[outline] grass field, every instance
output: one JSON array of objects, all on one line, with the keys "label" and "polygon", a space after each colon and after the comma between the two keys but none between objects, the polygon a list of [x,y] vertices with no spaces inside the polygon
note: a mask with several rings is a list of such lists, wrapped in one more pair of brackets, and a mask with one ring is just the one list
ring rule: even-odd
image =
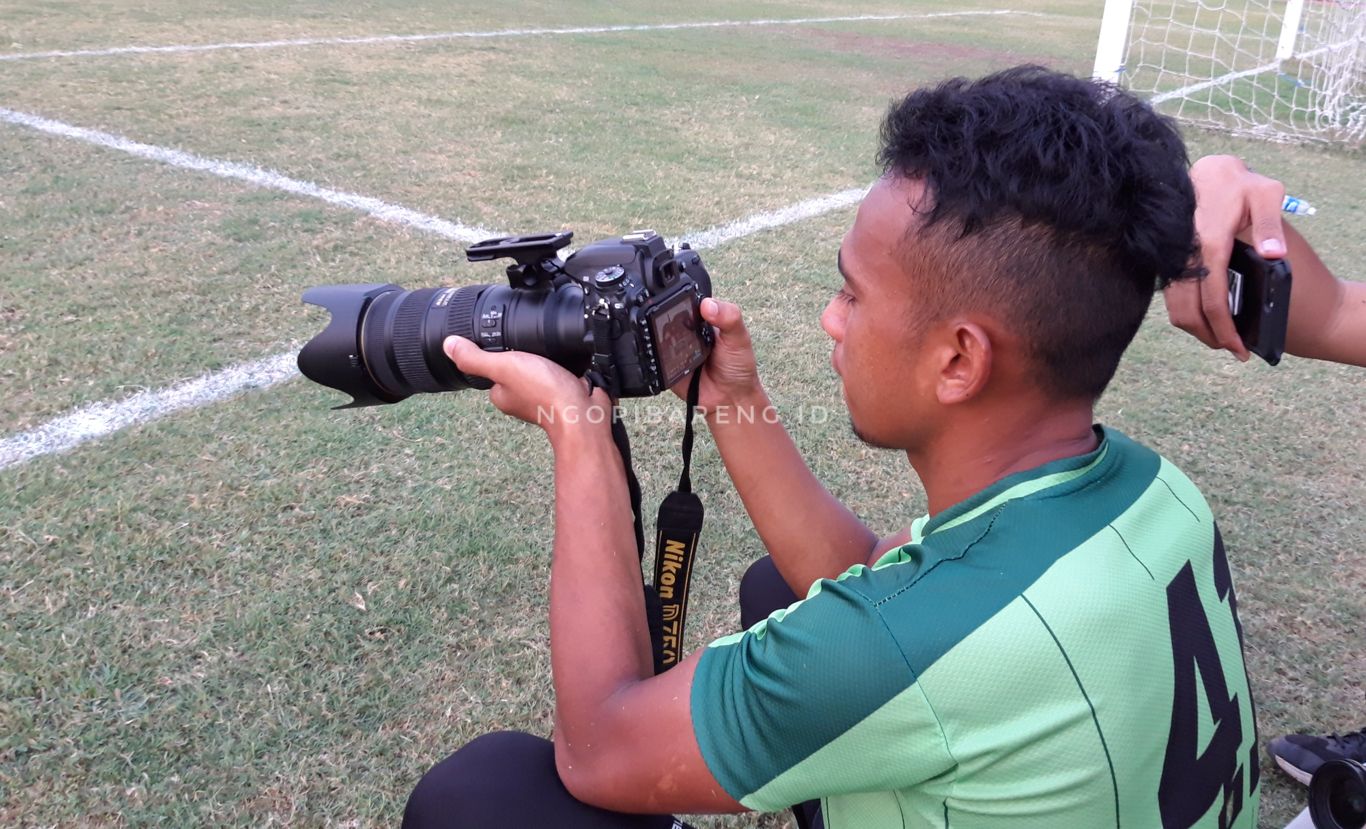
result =
[{"label": "grass field", "polygon": [[[332,413],[338,395],[298,379],[181,412],[0,471],[0,825],[392,825],[422,770],[477,734],[505,727],[549,734],[551,705],[545,600],[552,529],[549,452],[541,435],[501,416],[479,394],[432,395],[381,409]],[[516,36],[0,60],[0,108],[284,175],[502,233],[574,228],[581,242],[647,225],[673,237],[868,183],[878,120],[891,98],[925,82],[1027,62],[1089,72],[1100,8],[1077,0],[1026,0],[1003,15],[963,16],[994,7],[962,3],[698,2],[663,13],[643,3],[452,3],[0,2],[0,56],[116,47],[779,18],[957,13],[954,17]],[[303,287],[328,282],[395,281],[411,287],[501,280],[499,267],[466,264],[457,241],[344,208],[1,121],[0,138],[0,439],[40,427],[67,412],[298,347],[324,320],[297,300]],[[1366,542],[1362,372],[1288,358],[1281,368],[1239,364],[1169,327],[1159,301],[1100,407],[1100,418],[1164,452],[1202,487],[1221,522],[1236,576],[1263,739],[1292,730],[1351,730],[1365,723]],[[703,252],[718,293],[745,307],[766,382],[783,412],[842,408],[817,315],[836,285],[835,254],[850,208],[748,235]],[[1343,276],[1366,257],[1366,159],[1190,132],[1191,153],[1237,152],[1320,209],[1298,225]],[[695,646],[735,628],[734,589],[746,565],[763,551],[708,439],[701,438],[694,479],[709,509],[687,638]],[[841,415],[793,428],[815,471],[875,529],[890,533],[922,513],[926,502],[900,457],[861,446]],[[673,485],[679,425],[637,425],[636,462],[649,503]],[[1282,826],[1300,806],[1304,791],[1264,763],[1263,826]],[[783,816],[698,819],[699,826],[784,826]]]}]

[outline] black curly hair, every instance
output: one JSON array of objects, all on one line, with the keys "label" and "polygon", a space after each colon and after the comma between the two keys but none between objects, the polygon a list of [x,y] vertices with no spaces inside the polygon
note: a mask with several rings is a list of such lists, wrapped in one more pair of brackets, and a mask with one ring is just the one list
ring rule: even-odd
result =
[{"label": "black curly hair", "polygon": [[924,197],[913,207],[921,219],[909,229],[903,253],[908,272],[919,274],[926,314],[938,317],[969,309],[993,311],[1030,343],[1042,386],[1059,399],[1098,398],[1113,376],[1121,356],[1140,326],[1155,290],[1175,280],[1199,276],[1193,218],[1195,200],[1184,143],[1173,124],[1137,98],[1109,84],[1077,78],[1035,66],[1021,66],[971,81],[960,77],[914,92],[892,105],[882,125],[879,161],[886,173],[924,182]]}]

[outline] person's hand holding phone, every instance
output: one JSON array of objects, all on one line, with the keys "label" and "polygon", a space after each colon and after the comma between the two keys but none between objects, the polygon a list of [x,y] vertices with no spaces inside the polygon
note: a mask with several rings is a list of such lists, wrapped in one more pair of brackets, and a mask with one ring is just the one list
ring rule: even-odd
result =
[{"label": "person's hand holding phone", "polygon": [[1199,339],[1209,347],[1226,349],[1245,362],[1252,353],[1244,343],[1230,309],[1228,269],[1235,238],[1248,242],[1264,260],[1281,260],[1286,254],[1286,245],[1281,210],[1286,188],[1279,182],[1253,172],[1237,157],[1224,155],[1203,157],[1191,167],[1191,177],[1196,189],[1197,205],[1195,219],[1202,263],[1209,273],[1201,280],[1174,282],[1164,290],[1164,299],[1171,322]]}]

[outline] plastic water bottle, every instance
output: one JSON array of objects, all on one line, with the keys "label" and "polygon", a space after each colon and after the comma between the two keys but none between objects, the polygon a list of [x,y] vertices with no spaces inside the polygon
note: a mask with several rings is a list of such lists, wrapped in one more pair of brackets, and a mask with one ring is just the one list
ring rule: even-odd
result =
[{"label": "plastic water bottle", "polygon": [[1316,214],[1316,209],[1306,202],[1294,196],[1286,195],[1283,201],[1282,212],[1293,215],[1306,215],[1311,216]]}]

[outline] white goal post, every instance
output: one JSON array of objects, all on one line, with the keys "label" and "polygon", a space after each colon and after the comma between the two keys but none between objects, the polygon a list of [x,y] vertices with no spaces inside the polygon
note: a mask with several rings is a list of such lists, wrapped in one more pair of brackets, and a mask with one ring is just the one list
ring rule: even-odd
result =
[{"label": "white goal post", "polygon": [[1150,99],[1160,110],[1192,124],[1278,141],[1327,144],[1356,149],[1366,143],[1366,0],[1106,0],[1093,76],[1114,82]]}]

